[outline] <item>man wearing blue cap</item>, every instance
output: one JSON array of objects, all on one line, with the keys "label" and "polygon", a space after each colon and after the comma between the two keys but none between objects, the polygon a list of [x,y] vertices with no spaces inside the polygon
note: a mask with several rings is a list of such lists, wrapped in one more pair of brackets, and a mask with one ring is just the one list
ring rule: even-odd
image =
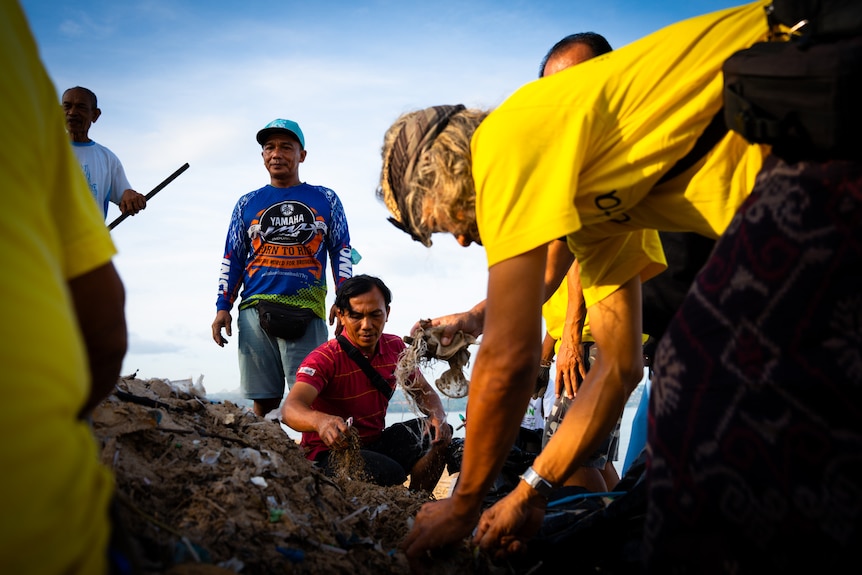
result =
[{"label": "man wearing blue cap", "polygon": [[302,182],[297,171],[307,155],[304,136],[297,122],[276,118],[257,133],[265,167],[270,175],[270,184],[242,196],[235,206],[230,222],[219,278],[216,317],[212,325],[213,340],[221,347],[227,342],[222,333],[232,336],[231,310],[242,289],[238,312],[240,385],[244,396],[254,401],[254,412],[261,417],[279,407],[287,384],[289,388],[294,383],[296,370],[307,354],[328,339],[325,308],[327,257],[330,262],[335,290],[352,275],[352,252],[347,221],[340,199],[331,189]]}]

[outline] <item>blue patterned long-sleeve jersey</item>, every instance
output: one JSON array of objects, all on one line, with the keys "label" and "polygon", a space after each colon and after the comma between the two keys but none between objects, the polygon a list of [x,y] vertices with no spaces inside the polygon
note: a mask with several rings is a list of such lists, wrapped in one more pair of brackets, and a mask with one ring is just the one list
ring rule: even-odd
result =
[{"label": "blue patterned long-sleeve jersey", "polygon": [[335,289],[345,280],[352,276],[351,246],[347,221],[340,199],[330,188],[303,184],[287,188],[277,188],[269,185],[244,195],[239,199],[232,214],[219,276],[217,310],[231,310],[238,295],[242,298],[241,309],[253,303],[256,298],[263,296],[296,306],[310,309],[326,320],[325,301],[327,290],[326,273],[327,257],[331,263]]}]

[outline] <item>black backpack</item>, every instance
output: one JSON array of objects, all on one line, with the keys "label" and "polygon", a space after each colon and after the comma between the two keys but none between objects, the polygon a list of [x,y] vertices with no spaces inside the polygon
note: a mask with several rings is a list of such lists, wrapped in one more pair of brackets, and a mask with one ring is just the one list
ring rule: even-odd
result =
[{"label": "black backpack", "polygon": [[[724,115],[727,126],[751,142],[773,145],[773,152],[787,160],[839,158],[862,159],[862,141],[859,137],[862,122],[862,0],[775,0],[767,9],[766,16],[773,32],[770,41],[758,43],[731,56],[724,64]],[[792,29],[789,36],[776,33],[780,24]]]}]

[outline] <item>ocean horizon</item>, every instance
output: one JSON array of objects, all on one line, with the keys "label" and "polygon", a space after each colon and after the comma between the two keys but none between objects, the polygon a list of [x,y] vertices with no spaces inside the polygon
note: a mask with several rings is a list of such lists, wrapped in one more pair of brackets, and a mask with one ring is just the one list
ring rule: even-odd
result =
[{"label": "ocean horizon", "polygon": [[[643,380],[631,395],[623,411],[620,428],[620,437],[618,453],[618,459],[613,462],[618,474],[622,475],[622,471],[630,441],[633,420],[642,394],[645,388],[645,384]],[[466,409],[456,410],[450,410],[446,405],[446,398],[444,398],[444,408],[447,408],[447,421],[453,428],[453,438],[463,438],[465,434],[464,418],[466,418]],[[409,409],[402,410],[391,410],[387,413],[386,420],[387,426],[413,418],[417,416]],[[280,424],[290,438],[298,441],[301,437],[301,433]]]},{"label": "ocean horizon", "polygon": [[[631,437],[632,426],[641,396],[645,389],[645,381],[642,381],[631,395],[623,411],[620,427],[620,436],[618,454],[618,459],[613,462],[618,474],[622,475],[622,468],[624,464]],[[447,422],[453,426],[453,438],[463,438],[465,434],[464,422],[462,418],[466,418],[466,410],[456,411],[447,411]],[[411,419],[416,416],[410,411],[401,411],[399,412],[389,412],[386,417],[386,426],[395,423]],[[299,433],[290,430],[290,434],[295,432],[298,439]],[[447,405],[444,400],[444,408]]]}]

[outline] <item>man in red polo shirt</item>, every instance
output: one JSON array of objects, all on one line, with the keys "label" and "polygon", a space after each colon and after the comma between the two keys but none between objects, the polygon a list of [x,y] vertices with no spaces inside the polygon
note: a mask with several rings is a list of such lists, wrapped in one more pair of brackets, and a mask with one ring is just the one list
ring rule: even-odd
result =
[{"label": "man in red polo shirt", "polygon": [[[306,450],[306,456],[328,472],[332,472],[331,451],[347,447],[349,434],[355,430],[359,435],[366,474],[372,482],[385,486],[403,484],[410,475],[410,490],[433,490],[441,475],[445,464],[444,453],[451,440],[452,428],[447,422],[441,399],[417,369],[403,391],[415,401],[418,408],[425,416],[385,427],[385,419],[390,397],[396,386],[395,370],[400,355],[406,346],[400,337],[382,332],[390,312],[391,292],[378,277],[359,275],[345,281],[338,289],[335,302],[336,313],[343,327],[341,335],[324,343],[309,354],[298,369],[295,383],[282,406],[282,420],[291,428],[302,433],[301,446]],[[376,384],[350,355],[358,352],[378,375]]]}]

